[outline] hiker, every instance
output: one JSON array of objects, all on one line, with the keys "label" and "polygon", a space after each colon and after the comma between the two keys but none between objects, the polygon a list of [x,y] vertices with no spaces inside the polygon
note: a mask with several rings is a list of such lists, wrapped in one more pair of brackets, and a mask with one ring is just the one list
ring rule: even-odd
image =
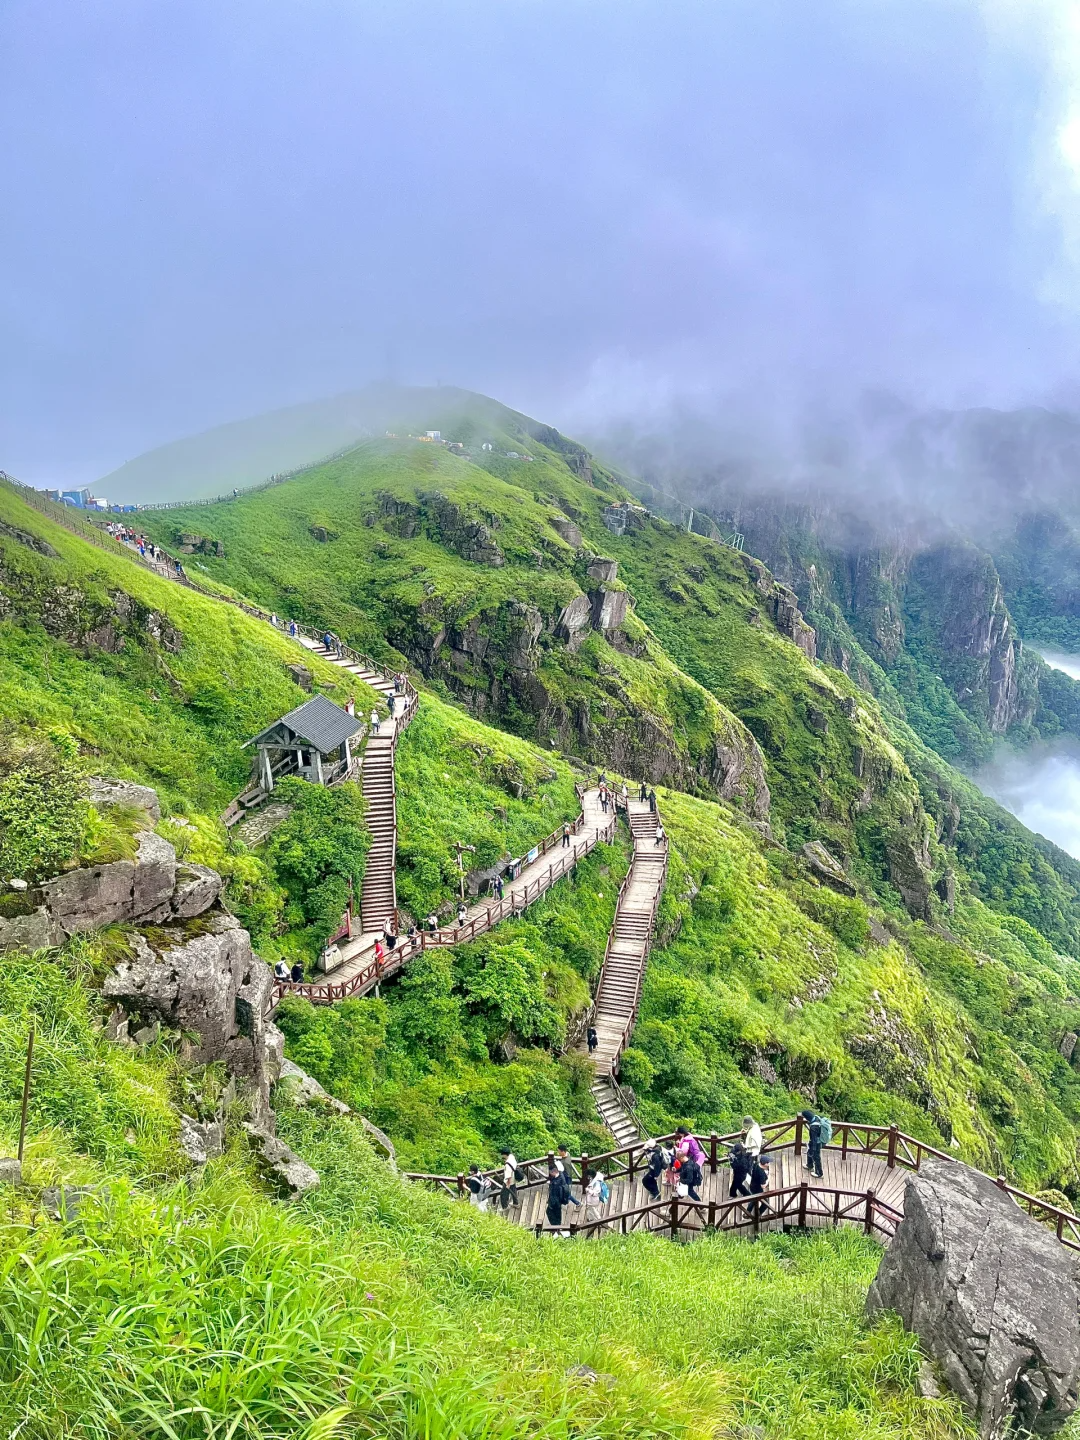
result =
[{"label": "hiker", "polygon": [[598,1037],[597,1032],[594,1026],[590,1025],[587,1030],[587,1045],[590,1056],[598,1047]]},{"label": "hiker", "polygon": [[658,1140],[649,1141],[651,1148],[647,1171],[642,1181],[644,1187],[654,1200],[660,1200],[660,1177],[665,1167],[665,1158],[663,1149]]},{"label": "hiker", "polygon": [[438,919],[435,913],[431,913],[427,918],[426,925],[429,933],[435,933],[439,927]]},{"label": "hiker", "polygon": [[345,707],[346,713],[351,716],[355,716],[355,697],[351,695],[347,699]]},{"label": "hiker", "polygon": [[680,1172],[680,1180],[685,1188],[687,1196],[691,1199],[697,1201],[702,1200],[698,1190],[703,1178],[702,1165],[689,1154],[681,1161]]},{"label": "hiker", "polygon": [[704,1165],[705,1154],[698,1140],[686,1126],[679,1126],[676,1132],[676,1151],[680,1158],[691,1158],[699,1167]]},{"label": "hiker", "polygon": [[380,940],[376,939],[374,943],[374,955],[376,966],[381,967],[384,958],[385,952],[384,946]]},{"label": "hiker", "polygon": [[802,1112],[802,1118],[807,1122],[809,1138],[804,1163],[805,1169],[817,1178],[823,1178],[823,1171],[821,1159],[822,1137],[822,1120],[812,1110],[808,1109]]},{"label": "hiker", "polygon": [[744,1116],[742,1121],[743,1131],[743,1143],[746,1149],[755,1159],[760,1154],[764,1141],[760,1125],[751,1116]]},{"label": "hiker", "polygon": [[322,638],[324,649],[330,652],[333,648],[333,635],[328,631],[323,634]]},{"label": "hiker", "polygon": [[565,1202],[566,1182],[565,1177],[553,1162],[548,1168],[548,1198],[546,1208],[546,1215],[549,1225],[556,1229],[561,1227],[563,1206]]},{"label": "hiker", "polygon": [[648,788],[645,782],[643,781],[640,786],[639,797],[639,802],[646,802],[648,798]]},{"label": "hiker", "polygon": [[[752,1196],[762,1196],[769,1186],[769,1168],[772,1160],[766,1155],[756,1159],[750,1177],[750,1190]],[[769,1213],[769,1204],[763,1199],[752,1200],[747,1208],[752,1217],[759,1220]]]},{"label": "hiker", "polygon": [[598,1171],[593,1174],[585,1191],[586,1211],[586,1221],[595,1223],[599,1221],[601,1209],[610,1197],[610,1189],[602,1172]]},{"label": "hiker", "polygon": [[279,981],[287,983],[290,979],[290,971],[283,959],[279,959],[276,963],[274,969],[275,978]]},{"label": "hiker", "polygon": [[748,1192],[746,1187],[754,1164],[754,1159],[740,1142],[736,1142],[732,1147],[730,1159],[732,1177],[729,1193],[729,1197],[745,1196]]},{"label": "hiker", "polygon": [[517,1208],[519,1204],[519,1198],[517,1188],[518,1181],[523,1178],[515,1156],[508,1148],[502,1148],[501,1153],[503,1164],[503,1186],[501,1194],[501,1206],[504,1211],[512,1205]]},{"label": "hiker", "polygon": [[370,715],[370,733],[376,736],[379,734],[380,726],[380,719],[377,710],[373,708]]},{"label": "hiker", "polygon": [[295,639],[298,633],[298,628],[295,620],[290,620],[288,630],[289,628],[289,635]]},{"label": "hiker", "polygon": [[562,844],[565,849],[570,846],[571,830],[569,823],[568,822],[563,825]]},{"label": "hiker", "polygon": [[302,983],[304,978],[303,966],[299,961],[293,964],[290,973],[290,981],[295,984]]},{"label": "hiker", "polygon": [[657,801],[655,789],[651,789],[648,796],[648,801],[651,812],[655,815],[657,814]]},{"label": "hiker", "polygon": [[394,930],[392,924],[388,922],[384,929],[384,938],[387,949],[392,951],[396,947],[398,936]]},{"label": "hiker", "polygon": [[491,1182],[489,1178],[480,1174],[479,1167],[472,1163],[466,1183],[470,1192],[470,1203],[476,1207],[482,1214],[487,1212],[491,1188]]},{"label": "hiker", "polygon": [[556,1166],[564,1176],[566,1183],[566,1192],[564,1203],[569,1203],[576,1207],[580,1205],[580,1201],[572,1195],[573,1174],[572,1165],[567,1147],[560,1144],[555,1162]]},{"label": "hiker", "polygon": [[464,901],[460,901],[457,911],[457,922],[459,927],[463,927],[467,922],[468,911]]},{"label": "hiker", "polygon": [[496,898],[501,902],[504,895],[504,883],[502,875],[498,875],[494,878],[493,885],[493,891]]},{"label": "hiker", "polygon": [[655,845],[659,846],[663,844],[665,840],[665,832],[662,823],[658,822],[656,827],[655,838]]},{"label": "hiker", "polygon": [[621,787],[620,796],[621,803],[624,811],[628,811],[628,807],[629,793],[627,784],[624,782]]},{"label": "hiker", "polygon": [[270,622],[273,627],[276,628],[279,626],[279,621],[276,612],[272,612],[270,618]]},{"label": "hiker", "polygon": [[395,697],[393,693],[386,695],[386,701],[388,709],[388,716],[390,720],[394,720],[395,710]]}]

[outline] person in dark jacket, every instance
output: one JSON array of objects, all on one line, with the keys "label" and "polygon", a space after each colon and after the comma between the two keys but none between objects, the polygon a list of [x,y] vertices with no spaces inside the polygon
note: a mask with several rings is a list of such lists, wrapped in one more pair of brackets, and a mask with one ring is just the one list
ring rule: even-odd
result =
[{"label": "person in dark jacket", "polygon": [[303,982],[304,977],[304,973],[302,964],[298,962],[292,966],[291,973],[291,980],[294,984]]},{"label": "person in dark jacket", "polygon": [[[769,1168],[771,1161],[768,1155],[756,1157],[750,1177],[750,1191],[752,1196],[762,1196],[769,1186]],[[754,1217],[760,1220],[768,1214],[769,1206],[765,1199],[751,1200],[747,1211]]]},{"label": "person in dark jacket", "polygon": [[731,1198],[748,1195],[747,1185],[754,1163],[754,1157],[749,1154],[741,1143],[737,1142],[733,1145],[730,1159],[732,1178],[729,1194]]},{"label": "person in dark jacket", "polygon": [[649,791],[648,800],[650,810],[654,815],[657,814],[657,797],[654,789]]},{"label": "person in dark jacket", "polygon": [[595,1027],[590,1025],[587,1031],[587,1044],[590,1055],[598,1048],[598,1036]]},{"label": "person in dark jacket", "polygon": [[654,1200],[658,1200],[660,1196],[660,1179],[665,1167],[665,1160],[662,1148],[658,1141],[653,1141],[647,1172],[643,1178],[643,1186]]},{"label": "person in dark jacket", "polygon": [[648,788],[645,782],[642,782],[640,786],[639,795],[639,802],[645,802],[648,798]]},{"label": "person in dark jacket", "polygon": [[818,1178],[823,1178],[823,1171],[821,1157],[821,1119],[811,1110],[807,1109],[802,1112],[803,1119],[807,1122],[809,1139],[805,1159],[805,1168],[813,1175]]},{"label": "person in dark jacket", "polygon": [[687,1187],[687,1196],[693,1200],[700,1201],[701,1197],[698,1191],[702,1178],[702,1170],[700,1164],[691,1156],[687,1156],[681,1163],[679,1174],[680,1181]]},{"label": "person in dark jacket", "polygon": [[572,1189],[573,1178],[572,1163],[566,1145],[560,1145],[558,1151],[555,1162],[556,1166],[564,1176],[566,1181],[564,1204],[568,1203],[576,1206],[580,1206],[580,1201],[572,1195]]},{"label": "person in dark jacket", "polygon": [[561,1227],[565,1188],[565,1177],[553,1163],[548,1169],[548,1198],[546,1208],[546,1216],[549,1224],[554,1228]]}]

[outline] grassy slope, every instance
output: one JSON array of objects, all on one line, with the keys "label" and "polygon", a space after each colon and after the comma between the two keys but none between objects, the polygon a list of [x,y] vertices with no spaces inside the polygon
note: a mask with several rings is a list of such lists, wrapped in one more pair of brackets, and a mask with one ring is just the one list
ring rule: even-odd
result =
[{"label": "grassy slope", "polygon": [[[746,1243],[716,1239],[681,1248],[640,1236],[599,1246],[542,1244],[498,1220],[404,1185],[381,1167],[350,1122],[314,1115],[283,1117],[282,1132],[323,1174],[323,1187],[299,1207],[285,1208],[259,1192],[239,1145],[191,1181],[178,1179],[170,1107],[177,1079],[164,1045],[134,1057],[109,1047],[92,1028],[93,1006],[82,983],[89,957],[71,968],[44,960],[4,963],[0,1070],[17,1071],[26,1012],[38,1013],[41,1059],[31,1116],[29,1186],[66,1178],[110,1187],[69,1225],[36,1224],[21,1202],[5,1209],[0,1235],[4,1301],[0,1329],[0,1429],[34,1440],[87,1440],[107,1435],[252,1440],[379,1434],[395,1437],[655,1436],[706,1439],[724,1425],[759,1424],[768,1436],[810,1440],[937,1440],[966,1433],[951,1402],[916,1398],[916,1345],[892,1323],[863,1329],[861,1303],[879,1251],[852,1233]],[[6,1083],[0,1101],[0,1129],[10,1145],[18,1115]],[[613,1378],[591,1387],[568,1374],[581,1363]]]},{"label": "grassy slope", "polygon": [[[583,564],[551,523],[565,510],[596,516],[601,504],[623,493],[601,479],[600,491],[575,478],[559,456],[530,441],[534,463],[487,457],[489,469],[419,442],[387,441],[363,444],[344,458],[269,490],[211,509],[179,510],[146,517],[154,535],[170,542],[177,531],[192,530],[224,541],[226,559],[206,561],[210,574],[299,619],[323,617],[345,636],[385,656],[426,653],[440,632],[445,640],[435,650],[447,656],[446,631],[477,625],[498,650],[514,620],[507,609],[522,599],[546,617],[555,617],[587,584]],[[622,654],[599,635],[589,635],[577,655],[544,637],[534,678],[544,695],[572,715],[590,707],[609,735],[620,731],[631,748],[642,715],[655,725],[690,766],[706,764],[716,741],[741,728],[708,694],[689,681],[633,617],[627,631],[641,655]],[[508,561],[501,569],[466,561],[423,530],[403,539],[399,518],[380,519],[381,496],[407,506],[433,490],[448,495],[463,512],[488,524]],[[492,707],[479,668],[459,651],[453,659],[453,690],[482,715]],[[510,697],[499,712],[503,724],[541,743],[552,742],[552,733],[539,733],[533,706],[518,705]],[[320,525],[338,536],[322,544],[309,531]]]},{"label": "grassy slope", "polygon": [[[293,642],[232,606],[221,604],[156,576],[119,556],[95,549],[25,505],[5,487],[0,487],[0,521],[45,539],[58,553],[58,558],[45,557],[0,532],[0,592],[5,600],[0,619],[0,712],[8,726],[61,729],[74,735],[99,771],[156,785],[165,804],[180,811],[217,812],[246,781],[251,754],[240,749],[243,740],[307,698],[286,672],[286,664],[301,661],[313,669],[321,688],[340,700],[345,699],[339,670],[306,656]],[[144,627],[130,626],[119,654],[80,639],[81,626],[115,614],[110,597],[121,592],[166,619],[183,637],[178,654],[161,646]]]}]

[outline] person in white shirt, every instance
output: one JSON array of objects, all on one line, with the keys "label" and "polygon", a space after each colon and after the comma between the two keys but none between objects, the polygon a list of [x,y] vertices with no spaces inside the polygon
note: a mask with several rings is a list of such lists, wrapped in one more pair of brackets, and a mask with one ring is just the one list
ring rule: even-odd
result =
[{"label": "person in white shirt", "polygon": [[586,1221],[591,1222],[596,1222],[600,1220],[604,1199],[603,1191],[605,1180],[603,1173],[598,1171],[591,1178],[585,1191],[586,1209]]},{"label": "person in white shirt", "polygon": [[746,1151],[755,1158],[759,1156],[763,1146],[763,1134],[760,1126],[751,1116],[743,1116],[743,1145]]},{"label": "person in white shirt", "polygon": [[503,1163],[503,1186],[501,1194],[501,1204],[504,1211],[512,1205],[516,1208],[519,1204],[519,1198],[517,1188],[517,1172],[518,1166],[515,1155],[509,1150],[504,1148],[501,1152]]},{"label": "person in white shirt", "polygon": [[377,710],[373,708],[370,717],[370,729],[372,735],[379,735],[380,719]]}]

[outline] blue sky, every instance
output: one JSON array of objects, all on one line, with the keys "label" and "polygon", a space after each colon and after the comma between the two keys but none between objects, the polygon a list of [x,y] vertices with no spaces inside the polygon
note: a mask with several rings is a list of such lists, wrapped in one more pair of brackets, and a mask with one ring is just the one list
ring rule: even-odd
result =
[{"label": "blue sky", "polygon": [[428,4],[325,0],[4,0],[0,23],[0,466],[31,481],[91,479],[150,446],[243,415],[352,388],[391,369],[400,380],[470,385],[570,428],[687,396],[746,397],[767,408],[888,390],[918,404],[1075,403],[1079,378],[1076,179],[1080,164],[1080,36],[1071,5],[892,0],[672,3],[542,0]]}]

